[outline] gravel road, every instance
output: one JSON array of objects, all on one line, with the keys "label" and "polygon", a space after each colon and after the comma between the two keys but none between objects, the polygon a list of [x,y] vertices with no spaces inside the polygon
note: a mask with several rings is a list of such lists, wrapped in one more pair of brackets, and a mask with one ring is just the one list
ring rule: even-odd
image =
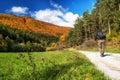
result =
[{"label": "gravel road", "polygon": [[100,57],[100,56],[99,52],[92,52],[82,51],[78,51],[80,52],[86,56],[86,58],[87,56],[89,60],[100,70],[106,75],[104,76],[108,76],[111,80],[120,80],[120,54],[105,53],[104,57]]}]

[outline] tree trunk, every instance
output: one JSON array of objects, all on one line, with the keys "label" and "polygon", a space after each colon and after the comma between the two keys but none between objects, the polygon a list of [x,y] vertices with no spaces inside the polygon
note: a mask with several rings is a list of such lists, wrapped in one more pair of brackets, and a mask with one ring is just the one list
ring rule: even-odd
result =
[{"label": "tree trunk", "polygon": [[118,5],[120,11],[120,2]]},{"label": "tree trunk", "polygon": [[85,38],[87,41],[87,28],[86,27],[88,26],[85,26]]},{"label": "tree trunk", "polygon": [[110,21],[108,19],[108,26],[109,34],[111,34],[111,32]]},{"label": "tree trunk", "polygon": [[99,29],[102,29],[101,24],[101,13],[99,11]]}]

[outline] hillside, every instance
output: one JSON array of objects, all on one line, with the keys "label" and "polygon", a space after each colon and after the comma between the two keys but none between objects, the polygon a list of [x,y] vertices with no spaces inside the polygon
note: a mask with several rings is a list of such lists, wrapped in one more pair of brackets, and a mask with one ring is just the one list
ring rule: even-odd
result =
[{"label": "hillside", "polygon": [[26,51],[45,51],[46,49],[46,47],[50,46],[51,43],[57,43],[59,41],[59,37],[63,35],[67,35],[70,29],[69,27],[62,27],[45,22],[36,20],[30,17],[26,16],[18,16],[7,14],[0,14],[0,53],[2,50],[2,52],[6,51],[10,52],[10,51],[14,52],[21,51],[25,52]]},{"label": "hillside", "polygon": [[20,30],[32,32],[47,34],[54,36],[67,35],[68,31],[69,33],[70,28],[68,27],[63,27],[55,25],[45,22],[36,20],[30,17],[26,16],[17,16],[9,14],[0,14],[0,23],[6,25],[10,26],[12,28],[20,29]]}]

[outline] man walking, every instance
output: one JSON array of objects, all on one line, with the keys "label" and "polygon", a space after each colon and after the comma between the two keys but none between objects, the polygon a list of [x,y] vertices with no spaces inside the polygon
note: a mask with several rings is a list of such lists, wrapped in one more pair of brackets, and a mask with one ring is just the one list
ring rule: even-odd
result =
[{"label": "man walking", "polygon": [[105,43],[106,36],[104,32],[103,33],[101,29],[97,29],[99,30],[95,33],[95,40],[97,40],[98,48],[100,52],[100,56],[103,57],[104,55]]}]

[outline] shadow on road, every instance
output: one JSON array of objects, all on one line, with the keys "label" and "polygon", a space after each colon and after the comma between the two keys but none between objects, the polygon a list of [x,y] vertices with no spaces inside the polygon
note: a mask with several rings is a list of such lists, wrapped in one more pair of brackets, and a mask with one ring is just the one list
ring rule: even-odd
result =
[{"label": "shadow on road", "polygon": [[108,56],[112,56],[112,54],[104,54],[104,57]]}]

